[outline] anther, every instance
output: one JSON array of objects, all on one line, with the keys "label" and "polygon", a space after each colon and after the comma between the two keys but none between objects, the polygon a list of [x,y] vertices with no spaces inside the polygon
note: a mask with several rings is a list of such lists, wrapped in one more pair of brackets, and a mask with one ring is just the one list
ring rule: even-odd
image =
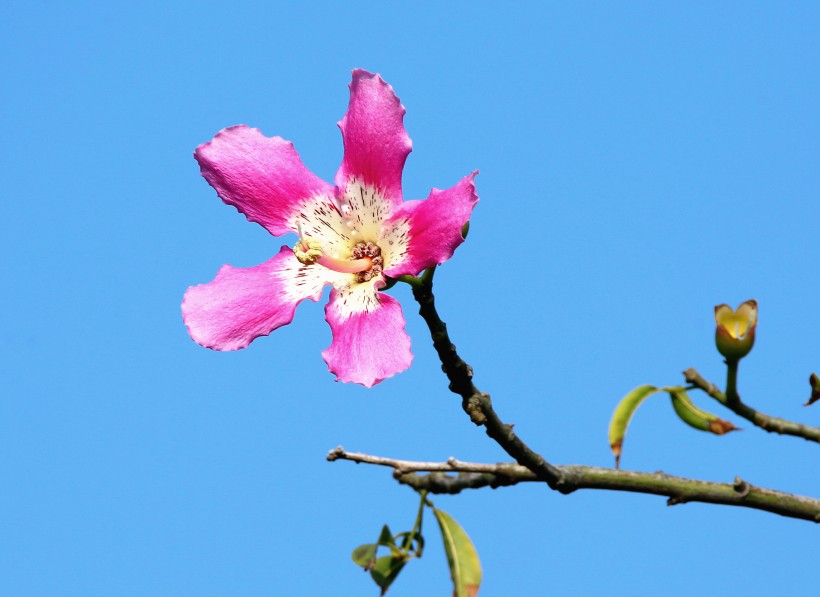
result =
[{"label": "anther", "polygon": [[294,254],[298,261],[304,265],[311,265],[321,260],[323,253],[320,243],[311,239],[306,239],[300,238],[294,246],[293,250]]}]

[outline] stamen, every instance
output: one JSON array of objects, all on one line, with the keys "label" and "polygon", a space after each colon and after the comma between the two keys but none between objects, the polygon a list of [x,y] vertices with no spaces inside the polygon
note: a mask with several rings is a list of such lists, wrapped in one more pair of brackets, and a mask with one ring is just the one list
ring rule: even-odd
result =
[{"label": "stamen", "polygon": [[331,257],[327,255],[323,255],[317,259],[317,263],[331,270],[343,273],[355,273],[366,272],[372,268],[374,262],[369,258],[365,258],[349,260],[343,260]]},{"label": "stamen", "polygon": [[300,238],[294,246],[293,250],[294,254],[298,261],[304,265],[312,265],[322,258],[323,252],[321,245],[318,242],[308,238]]},{"label": "stamen", "polygon": [[[331,256],[326,254],[318,241],[303,236],[301,222],[297,221],[296,226],[299,238],[293,249],[294,254],[298,261],[304,265],[312,265],[316,263],[337,272],[355,274],[358,282],[368,281],[382,273],[383,261],[379,247],[371,243],[358,242],[353,249],[352,259],[340,259],[335,255]],[[346,218],[345,222],[351,229],[350,235],[355,235],[356,231],[352,225],[352,220]],[[341,215],[343,207],[341,201],[336,199]]]},{"label": "stamen", "polygon": [[379,246],[370,242],[358,242],[352,251],[352,257],[359,259],[370,259],[372,263],[371,269],[357,273],[356,278],[357,282],[367,282],[382,275],[384,263],[383,257],[381,255],[381,250]]},{"label": "stamen", "polygon": [[355,255],[362,258],[345,260],[325,254],[323,248],[319,242],[309,238],[302,237],[301,223],[297,222],[297,230],[300,237],[293,249],[294,254],[298,261],[304,265],[311,265],[317,263],[329,269],[342,273],[350,273],[357,274],[371,270],[373,266],[373,261],[367,256]]}]

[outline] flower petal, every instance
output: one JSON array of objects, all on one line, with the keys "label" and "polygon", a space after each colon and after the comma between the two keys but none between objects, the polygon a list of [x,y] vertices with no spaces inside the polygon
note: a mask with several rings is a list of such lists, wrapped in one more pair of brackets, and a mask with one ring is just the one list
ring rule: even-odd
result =
[{"label": "flower petal", "polygon": [[366,308],[359,308],[363,303],[349,289],[333,290],[325,309],[326,319],[332,328],[333,338],[330,347],[321,353],[331,372],[335,374],[339,381],[356,383],[370,387],[408,368],[413,358],[410,348],[410,338],[404,331],[405,323],[399,302],[391,296],[378,292],[371,286],[362,284],[353,292],[364,294],[372,291]]},{"label": "flower petal", "polygon": [[251,221],[261,224],[273,235],[281,235],[293,230],[290,224],[308,200],[317,196],[333,197],[333,187],[310,172],[303,164],[292,143],[279,137],[266,137],[257,129],[241,125],[221,130],[210,142],[199,146],[193,154],[199,163],[202,174],[224,202],[235,207]]},{"label": "flower petal", "polygon": [[443,190],[433,189],[426,200],[405,202],[399,210],[384,224],[380,246],[398,247],[386,263],[385,274],[389,276],[408,274],[415,275],[427,268],[447,261],[452,255],[456,247],[463,242],[462,229],[469,220],[473,209],[478,200],[474,182],[477,170],[449,189]]},{"label": "flower petal", "polygon": [[284,246],[277,255],[261,265],[249,268],[237,268],[227,265],[222,267],[213,281],[207,284],[189,287],[183,300],[182,307],[183,319],[195,341],[205,347],[224,351],[244,348],[253,340],[291,322],[297,305],[307,297],[316,302],[320,298],[323,286],[328,283],[333,272],[320,267],[304,266],[298,262],[289,247]]},{"label": "flower petal", "polygon": [[399,206],[402,200],[401,179],[404,163],[412,148],[412,143],[403,125],[405,110],[391,87],[379,76],[360,69],[355,69],[350,87],[350,100],[347,112],[339,123],[344,143],[344,158],[335,179],[337,187],[343,193],[353,179],[358,182],[380,190],[394,208]]}]

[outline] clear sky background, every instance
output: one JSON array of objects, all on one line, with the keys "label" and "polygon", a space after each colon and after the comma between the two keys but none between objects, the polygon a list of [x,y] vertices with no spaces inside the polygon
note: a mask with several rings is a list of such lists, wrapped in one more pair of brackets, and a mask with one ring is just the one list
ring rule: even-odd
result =
[{"label": "clear sky background", "polygon": [[[211,280],[221,265],[255,266],[295,239],[276,239],[222,203],[200,175],[191,151],[224,127],[242,122],[294,141],[308,168],[330,181],[343,155],[337,123],[346,109],[351,68],[381,72],[407,106],[406,127],[415,144],[403,177],[406,198],[422,198],[477,169],[480,198],[468,241],[436,275],[440,311],[481,389],[491,393],[499,414],[552,462],[610,466],[607,423],[616,401],[636,384],[679,384],[682,370],[694,365],[709,379],[722,382],[723,366],[712,345],[714,304],[759,300],[758,344],[741,367],[740,394],[762,411],[818,426],[820,405],[805,409],[809,372],[819,370],[820,10],[815,2],[448,3],[5,2],[0,10],[0,168],[3,180],[0,441],[0,593],[16,595],[373,595],[377,588],[349,559],[353,546],[372,540],[386,521],[397,531],[411,527],[418,498],[383,469],[324,460],[333,446],[406,459],[504,461],[508,457],[469,422],[448,387],[407,287],[392,291],[404,306],[416,358],[411,369],[371,389],[336,383],[319,355],[331,340],[320,302],[300,305],[294,323],[236,353],[214,353],[190,341],[178,308],[186,287]],[[484,595],[645,595],[806,594],[817,587],[817,526],[756,511],[696,504],[668,508],[661,497],[588,491],[563,496],[534,485],[434,498],[471,534],[485,565]],[[626,441],[623,467],[730,482],[737,474],[755,484],[820,497],[819,447],[801,440],[771,436],[723,413],[746,430],[718,438],[680,424],[663,396],[639,410]],[[427,554],[404,570],[391,595],[446,595],[451,591],[444,554],[430,518]],[[701,407],[722,411],[694,393]]]}]

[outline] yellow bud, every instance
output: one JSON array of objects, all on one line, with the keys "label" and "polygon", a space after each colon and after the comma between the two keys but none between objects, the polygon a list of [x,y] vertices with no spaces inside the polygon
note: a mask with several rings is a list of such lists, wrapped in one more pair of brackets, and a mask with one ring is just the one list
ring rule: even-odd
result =
[{"label": "yellow bud", "polygon": [[751,351],[754,344],[757,321],[757,301],[749,300],[739,305],[735,311],[725,304],[715,306],[715,314],[716,328],[715,339],[718,350],[728,361],[737,362]]}]

